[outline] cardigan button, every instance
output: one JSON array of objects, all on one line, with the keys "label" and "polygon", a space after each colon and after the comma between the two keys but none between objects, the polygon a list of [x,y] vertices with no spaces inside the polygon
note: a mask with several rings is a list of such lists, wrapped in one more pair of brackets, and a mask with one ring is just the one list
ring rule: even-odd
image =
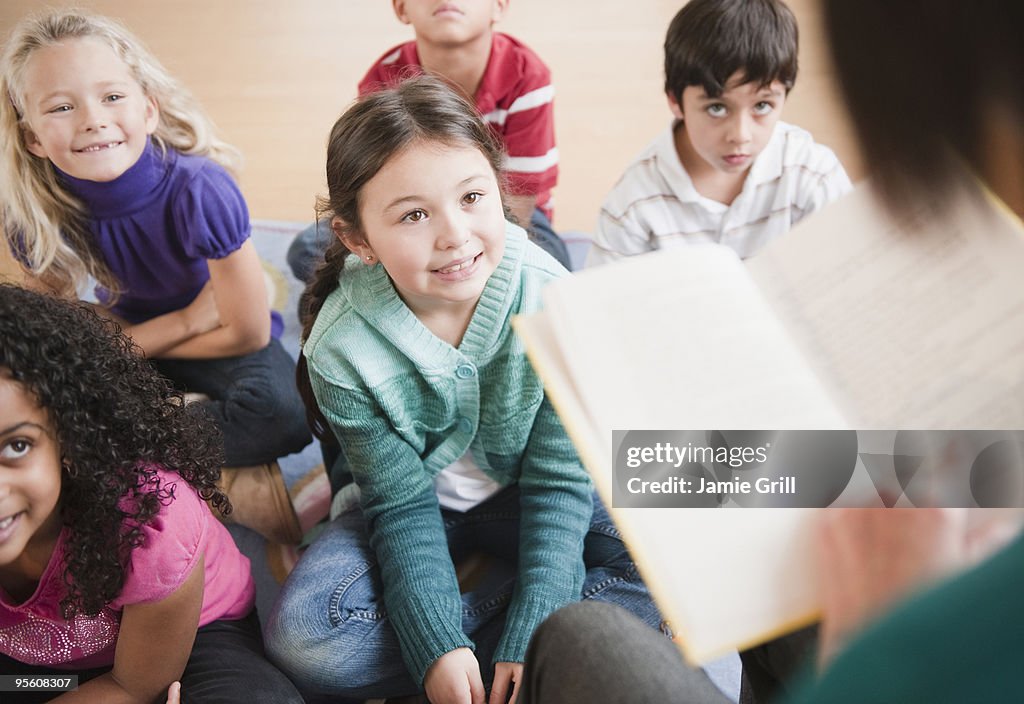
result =
[{"label": "cardigan button", "polygon": [[459,420],[458,429],[463,432],[470,432],[472,429],[472,421],[469,419],[464,417]]},{"label": "cardigan button", "polygon": [[467,379],[472,377],[475,375],[476,371],[472,365],[468,364],[460,364],[455,371],[457,377],[461,379]]}]

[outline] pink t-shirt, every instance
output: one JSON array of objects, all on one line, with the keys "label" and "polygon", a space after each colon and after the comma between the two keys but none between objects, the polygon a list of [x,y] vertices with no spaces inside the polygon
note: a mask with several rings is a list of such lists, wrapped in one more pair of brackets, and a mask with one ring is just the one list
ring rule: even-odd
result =
[{"label": "pink t-shirt", "polygon": [[245,617],[253,609],[255,590],[249,560],[239,552],[231,536],[189,484],[176,473],[158,470],[161,487],[174,487],[174,497],[143,530],[146,541],[132,552],[121,594],[95,617],[77,615],[69,621],[60,616],[60,602],[65,594],[62,565],[67,527],[62,530],[48,564],[33,595],[18,605],[0,587],[0,652],[26,664],[69,669],[84,669],[112,665],[122,610],[125,605],[160,601],[175,592],[189,575],[201,556],[205,555],[204,592],[199,626],[221,619],[231,620]]}]

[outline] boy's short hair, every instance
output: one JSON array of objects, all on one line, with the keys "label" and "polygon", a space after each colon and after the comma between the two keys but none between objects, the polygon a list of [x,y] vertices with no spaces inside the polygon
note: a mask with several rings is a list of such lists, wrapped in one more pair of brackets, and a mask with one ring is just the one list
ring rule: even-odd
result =
[{"label": "boy's short hair", "polygon": [[701,85],[709,96],[715,97],[724,92],[726,81],[739,70],[748,82],[766,85],[778,79],[789,90],[794,85],[798,68],[798,30],[796,20],[788,6],[779,0],[691,0],[674,16],[667,33],[665,43],[665,91],[679,101],[685,87]]}]

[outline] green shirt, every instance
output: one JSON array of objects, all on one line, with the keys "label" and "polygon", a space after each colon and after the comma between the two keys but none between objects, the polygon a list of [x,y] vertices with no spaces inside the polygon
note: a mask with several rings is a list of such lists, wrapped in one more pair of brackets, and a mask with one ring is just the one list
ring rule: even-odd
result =
[{"label": "green shirt", "polygon": [[473,646],[461,628],[461,600],[432,478],[470,449],[481,470],[503,486],[518,482],[521,498],[521,524],[518,580],[494,661],[522,662],[531,633],[550,612],[580,598],[584,574],[582,548],[592,511],[591,484],[525,355],[523,344],[510,330],[511,315],[539,310],[541,287],[566,273],[553,259],[528,242],[522,229],[509,224],[503,258],[486,285],[458,349],[432,334],[400,299],[383,268],[348,257],[337,289],[327,298],[304,347],[313,391],[320,407],[338,439],[347,464],[359,487],[371,544],[380,564],[387,612],[398,635],[406,665],[418,682],[435,659],[456,648]]},{"label": "green shirt", "polygon": [[853,640],[816,682],[808,682],[786,704],[878,704],[998,702],[1018,701],[1021,696],[1020,667],[1024,660],[1024,536],[973,570],[906,602]]}]

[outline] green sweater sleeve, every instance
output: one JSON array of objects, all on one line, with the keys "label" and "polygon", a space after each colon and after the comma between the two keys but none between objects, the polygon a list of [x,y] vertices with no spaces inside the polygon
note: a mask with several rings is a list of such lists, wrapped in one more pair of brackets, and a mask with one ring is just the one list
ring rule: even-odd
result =
[{"label": "green sweater sleeve", "polygon": [[372,400],[360,392],[335,386],[320,379],[314,386],[319,404],[338,439],[361,492],[361,500],[371,544],[380,565],[387,614],[398,635],[404,661],[416,682],[422,682],[428,668],[440,656],[457,648],[474,646],[461,628],[461,599],[433,484],[415,450],[398,436]]},{"label": "green sweater sleeve", "polygon": [[509,609],[505,629],[495,654],[494,662],[523,662],[528,643],[534,631],[548,615],[562,606],[580,600],[584,577],[583,544],[593,511],[591,483],[546,395],[534,419],[523,460],[519,481],[521,512],[520,545],[518,578]]}]

